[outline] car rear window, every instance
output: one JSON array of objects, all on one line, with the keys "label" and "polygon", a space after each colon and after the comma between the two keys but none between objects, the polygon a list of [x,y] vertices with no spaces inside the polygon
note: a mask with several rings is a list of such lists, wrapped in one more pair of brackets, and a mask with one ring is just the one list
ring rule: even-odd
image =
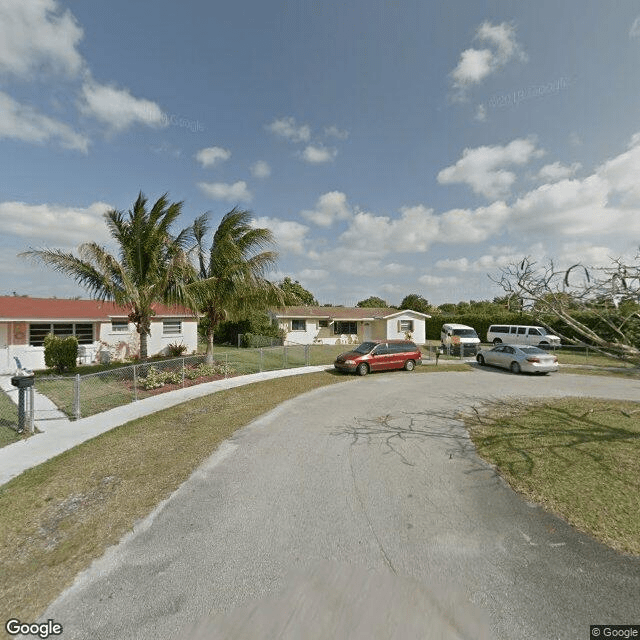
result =
[{"label": "car rear window", "polygon": [[417,351],[417,346],[413,343],[389,343],[389,353],[397,353]]},{"label": "car rear window", "polygon": [[519,348],[521,351],[527,354],[545,354],[547,353],[543,350],[537,347],[530,346],[524,346]]}]

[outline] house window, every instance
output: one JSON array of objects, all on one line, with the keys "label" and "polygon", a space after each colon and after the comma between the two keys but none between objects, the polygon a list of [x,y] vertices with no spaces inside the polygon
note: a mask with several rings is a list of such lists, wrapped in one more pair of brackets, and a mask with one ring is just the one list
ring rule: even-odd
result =
[{"label": "house window", "polygon": [[75,336],[78,340],[78,344],[92,344],[94,340],[94,328],[93,323],[31,323],[29,326],[29,346],[43,346],[46,335],[50,333],[60,337]]},{"label": "house window", "polygon": [[334,334],[352,334],[357,335],[357,322],[353,321],[334,321]]},{"label": "house window", "polygon": [[319,320],[319,327],[322,328],[327,328],[328,326],[328,320]]},{"label": "house window", "polygon": [[413,332],[413,329],[414,325],[413,320],[404,319],[400,319],[400,331],[403,332]]},{"label": "house window", "polygon": [[305,331],[306,329],[306,320],[304,319],[292,319],[292,331]]},{"label": "house window", "polygon": [[128,320],[111,320],[111,331],[117,333],[121,333],[128,332]]},{"label": "house window", "polygon": [[163,335],[178,335],[182,333],[181,320],[163,320]]}]

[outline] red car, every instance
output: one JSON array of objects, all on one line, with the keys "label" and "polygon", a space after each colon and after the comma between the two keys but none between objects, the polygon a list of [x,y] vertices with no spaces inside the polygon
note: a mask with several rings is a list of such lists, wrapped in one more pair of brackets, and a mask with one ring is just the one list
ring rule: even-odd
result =
[{"label": "red car", "polygon": [[403,340],[387,340],[385,341],[368,341],[361,344],[353,350],[339,355],[334,364],[335,369],[343,372],[356,373],[363,376],[372,371],[396,369],[404,369],[411,372],[417,364],[421,364],[421,352],[414,342]]}]

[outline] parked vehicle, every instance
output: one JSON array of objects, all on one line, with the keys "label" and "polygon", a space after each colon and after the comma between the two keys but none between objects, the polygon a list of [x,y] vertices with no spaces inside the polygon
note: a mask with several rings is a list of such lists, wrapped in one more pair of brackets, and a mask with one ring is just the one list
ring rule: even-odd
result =
[{"label": "parked vehicle", "polygon": [[475,358],[480,365],[492,365],[508,369],[515,373],[525,372],[534,373],[546,373],[558,371],[559,367],[557,357],[540,348],[528,345],[508,345],[500,344],[495,347],[481,350]]},{"label": "parked vehicle", "polygon": [[474,328],[466,325],[453,323],[447,323],[442,326],[440,338],[443,350],[447,352],[460,353],[461,350],[463,354],[475,354],[479,348],[480,340]]},{"label": "parked vehicle", "polygon": [[488,330],[487,335],[487,342],[495,344],[508,343],[549,346],[560,346],[560,338],[548,332],[544,327],[538,326],[512,325],[491,325]]},{"label": "parked vehicle", "polygon": [[339,371],[351,373],[357,373],[362,376],[374,371],[396,369],[404,369],[411,372],[422,360],[422,355],[415,343],[405,340],[389,340],[385,341],[366,341],[351,351],[338,355],[333,365]]}]

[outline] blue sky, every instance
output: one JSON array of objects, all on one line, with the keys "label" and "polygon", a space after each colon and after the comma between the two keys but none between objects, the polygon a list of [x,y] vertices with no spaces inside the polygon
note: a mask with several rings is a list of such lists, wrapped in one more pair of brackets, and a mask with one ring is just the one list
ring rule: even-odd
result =
[{"label": "blue sky", "polygon": [[29,247],[73,250],[82,241],[110,242],[101,216],[109,208],[128,210],[140,190],[152,201],[164,193],[184,203],[182,227],[207,210],[213,226],[235,205],[252,210],[257,224],[273,229],[280,255],[274,281],[289,276],[313,292],[321,303],[351,304],[375,294],[396,305],[409,293],[419,293],[433,303],[491,299],[502,292],[486,276],[527,255],[560,263],[605,264],[611,257],[634,256],[640,241],[640,6],[634,1],[618,1],[614,10],[598,0],[556,3],[395,0],[357,0],[323,3],[302,0],[214,2],[35,0],[1,0],[0,19],[0,292],[62,297],[86,294],[71,281],[15,256]]}]

